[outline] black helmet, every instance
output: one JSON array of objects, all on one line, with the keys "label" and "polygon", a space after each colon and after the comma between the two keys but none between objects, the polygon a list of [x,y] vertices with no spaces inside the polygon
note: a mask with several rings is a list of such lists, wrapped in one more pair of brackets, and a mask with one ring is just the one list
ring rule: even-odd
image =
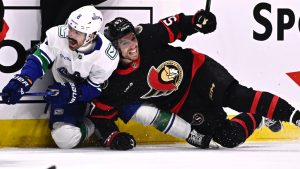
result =
[{"label": "black helmet", "polygon": [[106,38],[112,42],[119,39],[120,38],[131,32],[135,33],[135,29],[131,22],[126,19],[121,17],[118,17],[113,20],[105,25],[105,27],[104,34]]}]

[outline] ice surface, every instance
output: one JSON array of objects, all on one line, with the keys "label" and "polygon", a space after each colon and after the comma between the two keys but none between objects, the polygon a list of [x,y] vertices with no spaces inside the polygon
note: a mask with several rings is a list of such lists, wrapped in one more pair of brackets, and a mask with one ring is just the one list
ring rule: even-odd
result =
[{"label": "ice surface", "polygon": [[300,141],[292,141],[290,142],[248,142],[239,147],[232,149],[222,148],[215,150],[201,150],[185,144],[153,145],[139,145],[134,150],[128,151],[115,151],[103,148],[93,147],[65,150],[54,148],[0,148],[0,169],[46,169],[54,165],[58,169],[139,169],[195,169],[193,168],[202,169],[268,169],[299,168],[300,164]]}]

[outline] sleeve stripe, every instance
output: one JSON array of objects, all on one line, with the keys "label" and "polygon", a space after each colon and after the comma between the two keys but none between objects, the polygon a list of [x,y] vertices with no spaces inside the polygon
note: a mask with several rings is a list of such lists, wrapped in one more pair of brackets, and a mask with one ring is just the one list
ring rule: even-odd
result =
[{"label": "sleeve stripe", "polygon": [[52,61],[48,55],[42,50],[40,49],[41,54],[48,60],[49,63],[49,65]]},{"label": "sleeve stripe", "polygon": [[90,85],[94,87],[99,88],[100,86],[100,84],[93,83],[89,78],[87,80]]},{"label": "sleeve stripe", "polygon": [[[42,60],[40,58],[33,54],[35,57],[36,58],[38,59],[42,67],[43,63]],[[43,68],[42,69],[43,76],[45,73],[45,72]]]},{"label": "sleeve stripe", "polygon": [[175,41],[174,33],[172,32],[170,28],[166,25],[165,24],[163,21],[160,21],[164,26],[166,29],[168,33],[169,37],[169,41],[170,43]]},{"label": "sleeve stripe", "polygon": [[50,60],[43,54],[46,54],[39,49],[34,52],[34,56],[40,60],[44,73],[45,72],[49,69]]}]

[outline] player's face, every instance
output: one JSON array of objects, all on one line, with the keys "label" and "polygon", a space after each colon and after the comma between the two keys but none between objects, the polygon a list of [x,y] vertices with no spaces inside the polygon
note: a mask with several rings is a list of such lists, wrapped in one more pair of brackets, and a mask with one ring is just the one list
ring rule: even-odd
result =
[{"label": "player's face", "polygon": [[118,40],[118,47],[120,48],[122,56],[121,59],[122,64],[125,65],[129,64],[137,60],[139,56],[138,42],[136,37],[134,33],[130,33],[126,35]]},{"label": "player's face", "polygon": [[69,26],[68,28],[69,28],[68,36],[69,48],[72,50],[76,50],[81,47],[84,43],[86,36],[86,34],[78,31]]}]

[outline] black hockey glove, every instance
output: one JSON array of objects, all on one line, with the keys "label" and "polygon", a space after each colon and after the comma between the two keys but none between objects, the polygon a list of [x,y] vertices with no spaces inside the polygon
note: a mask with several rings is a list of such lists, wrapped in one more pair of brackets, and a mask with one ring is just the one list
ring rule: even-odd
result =
[{"label": "black hockey glove", "polygon": [[132,135],[128,134],[130,133],[116,131],[112,133],[111,133],[105,141],[105,146],[110,147],[110,149],[119,150],[128,150],[134,148],[136,146],[136,142]]},{"label": "black hockey glove", "polygon": [[213,13],[205,11],[202,8],[200,11],[196,11],[198,12],[194,15],[193,20],[194,29],[200,32],[205,34],[210,33],[216,30],[217,23],[215,15]]},{"label": "black hockey glove", "polygon": [[15,77],[11,79],[7,85],[3,88],[2,93],[6,95],[1,96],[3,97],[2,98],[3,102],[7,104],[14,104],[18,103],[23,95],[30,89],[32,85],[32,81],[31,80],[28,76],[20,74],[19,75],[15,75]]},{"label": "black hockey glove", "polygon": [[54,95],[48,95],[44,97],[45,101],[49,104],[54,104],[59,105],[70,104],[75,102],[78,101],[81,95],[81,92],[78,86],[76,86],[76,84],[67,82],[69,83],[59,84],[61,83],[56,83],[48,87],[47,91],[50,91],[58,93]]}]

